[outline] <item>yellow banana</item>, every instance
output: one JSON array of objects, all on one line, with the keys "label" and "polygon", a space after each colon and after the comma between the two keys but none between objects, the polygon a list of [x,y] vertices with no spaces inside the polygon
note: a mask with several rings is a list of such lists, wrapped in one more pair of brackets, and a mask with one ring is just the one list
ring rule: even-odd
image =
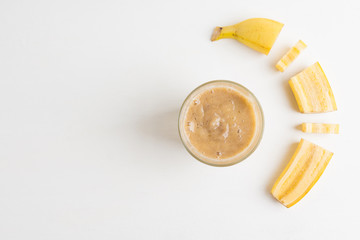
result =
[{"label": "yellow banana", "polygon": [[300,112],[305,113],[321,113],[333,111],[337,110],[335,99],[331,88],[326,76],[318,61],[316,63],[309,67],[290,79],[289,83],[292,90],[295,96]]},{"label": "yellow banana", "polygon": [[302,131],[308,133],[317,133],[334,134],[338,134],[339,132],[339,124],[335,124],[317,123],[303,123],[302,126]]},{"label": "yellow banana", "polygon": [[262,18],[253,18],[241,22],[237,24],[229,26],[221,27],[216,27],[213,32],[211,40],[214,41],[225,38],[230,38],[235,39],[240,42],[255,50],[267,55],[270,51],[274,43],[284,24],[278,22],[270,19]]},{"label": "yellow banana", "polygon": [[301,51],[305,49],[307,47],[305,43],[302,41],[300,40],[283,56],[275,66],[279,71],[284,72],[285,69],[297,58]]},{"label": "yellow banana", "polygon": [[333,153],[324,149],[321,147],[303,139],[302,138],[295,152],[290,161],[275,183],[271,191],[272,195],[285,206],[289,208],[302,199],[319,179],[333,155]]}]

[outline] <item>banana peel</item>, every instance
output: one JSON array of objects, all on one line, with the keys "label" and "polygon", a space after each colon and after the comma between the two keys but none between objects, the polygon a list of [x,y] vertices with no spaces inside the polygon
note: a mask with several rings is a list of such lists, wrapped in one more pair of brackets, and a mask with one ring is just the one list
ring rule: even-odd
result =
[{"label": "banana peel", "polygon": [[221,39],[228,38],[232,38],[261,53],[268,55],[280,32],[284,24],[270,19],[262,18],[252,18],[241,22],[234,25],[222,27],[216,27],[213,32],[211,39],[211,41],[215,41]]}]

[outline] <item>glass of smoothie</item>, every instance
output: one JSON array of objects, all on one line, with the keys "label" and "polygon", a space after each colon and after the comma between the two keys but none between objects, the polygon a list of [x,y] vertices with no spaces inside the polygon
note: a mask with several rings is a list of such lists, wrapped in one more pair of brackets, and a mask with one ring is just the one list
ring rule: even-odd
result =
[{"label": "glass of smoothie", "polygon": [[229,166],[240,162],[248,157],[257,147],[262,137],[264,125],[263,113],[260,104],[254,95],[247,89],[241,85],[232,81],[220,80],[205,83],[193,90],[184,101],[180,111],[178,123],[179,133],[182,141],[185,147],[190,154],[201,162],[214,166]]}]

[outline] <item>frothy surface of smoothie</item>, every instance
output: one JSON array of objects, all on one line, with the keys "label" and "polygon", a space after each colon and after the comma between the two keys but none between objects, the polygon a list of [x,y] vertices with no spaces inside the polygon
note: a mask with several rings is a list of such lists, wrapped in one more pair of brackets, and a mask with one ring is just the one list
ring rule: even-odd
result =
[{"label": "frothy surface of smoothie", "polygon": [[214,87],[203,92],[194,98],[188,109],[185,120],[185,128],[186,134],[190,142],[200,153],[209,158],[224,159],[232,157],[242,152],[250,144],[255,133],[256,125],[256,119],[254,109],[251,103],[239,92],[231,88],[221,87]]}]

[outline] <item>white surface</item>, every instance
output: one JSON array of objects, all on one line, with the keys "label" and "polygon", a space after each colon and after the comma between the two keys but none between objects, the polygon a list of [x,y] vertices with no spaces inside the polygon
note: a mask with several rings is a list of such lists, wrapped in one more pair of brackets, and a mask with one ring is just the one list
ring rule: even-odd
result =
[{"label": "white surface", "polygon": [[[33,1],[1,0],[0,8],[0,239],[108,239],[207,239],[359,239],[360,194],[358,185],[360,181],[359,136],[360,115],[358,109],[360,83],[358,73],[360,7],[356,1],[231,1],[123,1],[66,0],[62,1]],[[264,109],[266,126],[263,139],[257,151],[245,161],[232,167],[218,168],[207,166],[193,159],[181,145],[176,128],[177,114],[182,102],[190,91],[202,83],[216,78],[236,81],[246,86],[256,94]],[[302,136],[336,153],[320,180],[305,198],[288,210],[273,199],[269,193],[270,187],[294,151],[294,147]],[[316,61],[320,61],[328,77],[336,98],[339,110],[333,113],[312,115],[303,115],[298,112],[287,82],[289,77]],[[251,17],[267,17],[286,23],[269,56],[262,55],[232,40],[209,41],[213,26],[232,24]],[[276,72],[273,66],[280,56],[300,38],[309,46],[285,73]],[[304,121],[341,123],[341,135],[312,135],[302,133],[294,128]]]}]

